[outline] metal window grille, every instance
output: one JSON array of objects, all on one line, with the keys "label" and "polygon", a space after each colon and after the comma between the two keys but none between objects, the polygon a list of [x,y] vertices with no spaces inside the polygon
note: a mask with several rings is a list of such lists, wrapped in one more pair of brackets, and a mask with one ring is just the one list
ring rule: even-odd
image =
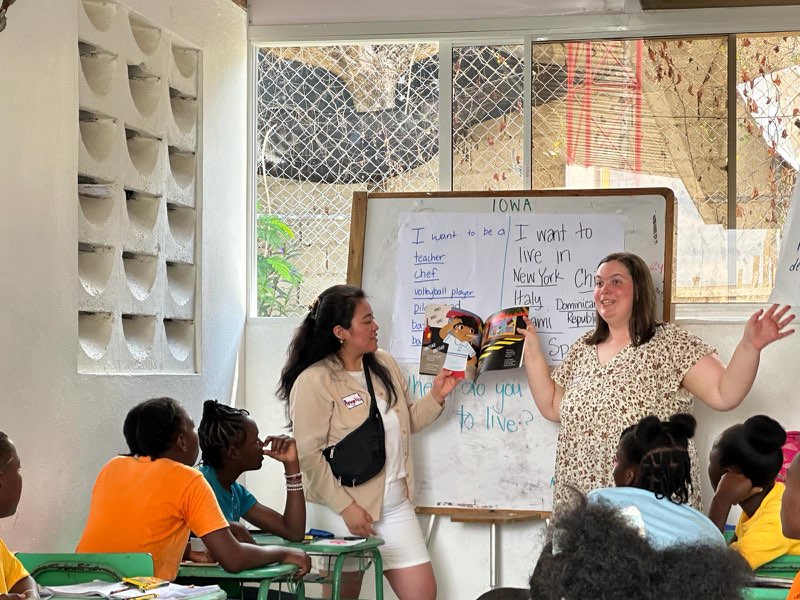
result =
[{"label": "metal window grille", "polygon": [[353,191],[424,191],[438,189],[438,45],[434,43],[410,44],[371,44],[286,48],[262,48],[258,55],[256,91],[257,123],[257,261],[258,311],[259,316],[300,315],[323,288],[345,281],[346,276],[351,200]]},{"label": "metal window grille", "polygon": [[[534,44],[532,63],[562,65],[566,75],[555,98],[541,102],[534,74],[532,128],[532,175],[534,187],[615,187],[664,185],[675,190],[678,201],[674,302],[697,302],[766,299],[774,282],[778,237],[796,175],[800,126],[792,123],[797,117],[800,74],[797,63],[796,37],[789,36],[737,37],[737,97],[728,99],[728,38],[605,41]],[[736,118],[736,222],[728,226],[729,176],[728,118]],[[737,114],[729,116],[728,105],[736,106]]]},{"label": "metal window grille", "polygon": [[453,49],[453,95],[452,100],[453,144],[453,190],[468,190],[521,189],[523,185],[523,100],[524,62],[523,45],[509,46],[480,46],[458,47]]}]

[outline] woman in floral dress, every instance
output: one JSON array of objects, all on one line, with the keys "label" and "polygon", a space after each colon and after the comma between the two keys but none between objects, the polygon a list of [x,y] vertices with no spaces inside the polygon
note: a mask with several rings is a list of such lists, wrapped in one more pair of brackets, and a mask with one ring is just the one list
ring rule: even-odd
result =
[{"label": "woman in floral dress", "polygon": [[[561,423],[558,437],[555,470],[555,506],[565,499],[568,487],[573,487],[584,493],[595,488],[613,486],[612,463],[620,434],[624,428],[651,414],[663,420],[678,412],[691,412],[693,395],[715,410],[726,411],[738,407],[752,387],[763,347],[794,332],[786,327],[794,317],[786,306],[773,305],[752,315],[727,367],[712,347],[677,325],[656,320],[656,297],[649,269],[641,258],[631,253],[615,253],[604,258],[598,266],[594,294],[597,327],[575,342],[562,363],[551,373],[541,349],[534,325],[528,321],[527,329],[520,330],[526,337],[524,366],[536,407],[546,419]],[[699,476],[696,450],[691,446],[693,493],[691,503],[699,508]]]}]

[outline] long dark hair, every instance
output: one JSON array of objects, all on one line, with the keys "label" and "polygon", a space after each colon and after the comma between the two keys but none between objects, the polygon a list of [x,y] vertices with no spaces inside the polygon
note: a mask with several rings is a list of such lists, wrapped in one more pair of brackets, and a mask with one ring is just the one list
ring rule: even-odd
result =
[{"label": "long dark hair", "polygon": [[756,486],[771,488],[783,464],[782,446],[786,443],[786,433],[783,427],[775,420],[765,415],[756,415],[747,419],[744,423],[735,425],[725,430],[713,446],[718,453],[719,464],[721,468],[735,467]]},{"label": "long dark hair", "polygon": [[678,504],[688,503],[691,489],[691,463],[688,451],[688,440],[694,436],[696,428],[696,420],[691,414],[679,413],[670,417],[668,421],[662,421],[652,415],[644,418],[635,425],[624,430],[620,439],[619,448],[629,464],[636,464],[639,468],[639,476],[633,486],[653,492],[658,498],[665,497]]},{"label": "long dark hair", "polygon": [[[633,286],[632,313],[629,320],[629,331],[632,346],[638,346],[647,343],[654,335],[657,327],[660,323],[656,317],[656,295],[649,267],[638,255],[626,252],[620,252],[608,255],[599,262],[598,267],[603,264],[614,261],[620,262],[630,273]],[[596,310],[596,327],[594,331],[586,341],[587,345],[597,345],[609,338],[609,327]]]},{"label": "long dark hair", "polygon": [[[347,285],[335,285],[322,292],[310,307],[309,312],[297,329],[289,346],[287,360],[282,370],[277,391],[278,397],[286,403],[287,421],[292,425],[289,415],[288,400],[295,381],[304,370],[316,362],[329,357],[342,361],[337,354],[342,344],[333,332],[334,327],[339,326],[349,330],[357,305],[366,299],[366,294],[359,288]],[[388,369],[379,363],[372,352],[362,356],[363,366],[378,377],[389,394],[387,404],[392,407],[398,397]]]}]

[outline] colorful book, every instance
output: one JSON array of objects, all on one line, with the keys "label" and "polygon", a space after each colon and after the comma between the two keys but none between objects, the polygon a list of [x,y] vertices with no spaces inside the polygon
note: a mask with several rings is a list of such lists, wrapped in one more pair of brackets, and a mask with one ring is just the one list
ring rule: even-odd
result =
[{"label": "colorful book", "polygon": [[443,368],[451,371],[457,376],[474,382],[483,372],[518,368],[523,365],[524,336],[518,333],[518,329],[526,327],[524,319],[528,314],[528,307],[514,307],[501,310],[484,319],[473,313],[461,308],[443,304],[428,304],[425,309],[425,327],[423,333],[420,362],[420,374],[437,375]]}]

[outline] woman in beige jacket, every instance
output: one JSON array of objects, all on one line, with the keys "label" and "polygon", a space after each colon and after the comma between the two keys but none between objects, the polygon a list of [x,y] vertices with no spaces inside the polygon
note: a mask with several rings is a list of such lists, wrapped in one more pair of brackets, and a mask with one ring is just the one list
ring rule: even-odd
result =
[{"label": "woman in beige jacket", "polygon": [[[342,517],[344,526],[354,535],[362,537],[378,535],[387,542],[381,549],[387,579],[400,600],[433,600],[436,596],[436,581],[423,537],[410,500],[413,490],[413,467],[409,436],[433,422],[441,413],[445,398],[458,381],[445,370],[434,379],[431,391],[418,401],[411,401],[404,374],[389,353],[378,349],[377,339],[378,325],[363,291],[352,286],[338,285],[325,290],[315,301],[293,337],[277,394],[287,403],[288,417],[293,424],[301,468],[306,481],[308,500],[325,506]],[[377,401],[385,431],[386,460],[384,467],[375,477],[357,486],[346,486],[335,477],[322,453],[324,449],[337,443],[367,419],[372,401]],[[342,590],[342,598],[358,598],[361,585],[361,572],[350,574]],[[367,389],[365,369],[369,371],[376,398],[371,398]]]}]

